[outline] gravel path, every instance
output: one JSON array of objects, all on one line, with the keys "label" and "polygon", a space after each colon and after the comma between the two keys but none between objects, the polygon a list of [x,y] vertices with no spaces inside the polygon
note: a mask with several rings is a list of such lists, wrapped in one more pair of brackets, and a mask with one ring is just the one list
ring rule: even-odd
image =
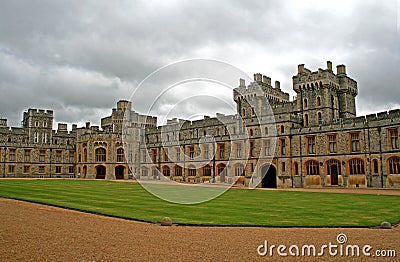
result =
[{"label": "gravel path", "polygon": [[[266,228],[244,227],[196,227],[182,226],[162,227],[158,225],[125,220],[90,214],[37,204],[0,198],[0,261],[199,261],[234,261],[275,260],[292,261],[293,257],[278,257],[275,248],[273,258],[268,256],[260,257],[257,253],[257,247],[268,240],[269,245],[295,245],[313,244],[319,249],[324,244],[337,244],[336,236],[340,233],[344,233],[347,237],[347,244],[363,246],[369,243],[373,248],[372,254],[377,249],[394,249],[397,253],[397,258],[388,258],[382,261],[396,261],[400,255],[400,231],[399,227],[390,230],[374,229],[309,228]],[[326,249],[324,260],[349,260],[348,257],[329,256]],[[320,261],[321,258],[304,257],[296,259],[306,261]],[[365,257],[361,256],[350,260],[357,261],[364,261]]]}]

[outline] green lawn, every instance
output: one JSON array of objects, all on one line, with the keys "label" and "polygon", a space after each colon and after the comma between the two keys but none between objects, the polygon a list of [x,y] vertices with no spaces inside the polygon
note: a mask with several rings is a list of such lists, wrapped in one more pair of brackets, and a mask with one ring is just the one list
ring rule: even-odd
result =
[{"label": "green lawn", "polygon": [[193,205],[183,205],[170,203],[155,197],[142,188],[139,184],[120,182],[85,180],[22,180],[0,179],[0,197],[17,199],[112,216],[150,222],[159,222],[163,217],[168,216],[172,218],[174,223],[185,225],[222,225],[241,226],[316,227],[366,227],[379,225],[383,221],[388,221],[394,224],[400,222],[400,197],[396,196],[299,192],[272,190],[261,190],[231,189],[219,197],[211,201]]}]

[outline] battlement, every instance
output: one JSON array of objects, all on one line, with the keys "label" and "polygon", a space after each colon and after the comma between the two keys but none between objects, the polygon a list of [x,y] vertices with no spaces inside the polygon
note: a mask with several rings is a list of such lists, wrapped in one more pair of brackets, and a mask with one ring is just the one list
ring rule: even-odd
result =
[{"label": "battlement", "polygon": [[24,112],[25,115],[25,113],[30,116],[44,116],[53,117],[54,112],[52,111],[54,110],[48,110],[40,109],[30,108],[26,111],[28,112]]},{"label": "battlement", "polygon": [[3,128],[7,127],[7,119],[0,119],[0,128]]}]

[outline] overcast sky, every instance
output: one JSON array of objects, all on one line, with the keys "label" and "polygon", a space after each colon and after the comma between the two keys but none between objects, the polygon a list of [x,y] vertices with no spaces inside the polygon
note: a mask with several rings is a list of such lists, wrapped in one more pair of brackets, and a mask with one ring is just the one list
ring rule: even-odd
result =
[{"label": "overcast sky", "polygon": [[[330,60],[335,65],[346,64],[348,75],[358,82],[359,94],[357,101],[358,115],[400,107],[399,69],[400,59],[399,23],[397,17],[399,6],[396,1],[387,0],[333,1],[134,1],[36,1],[0,0],[0,117],[8,119],[9,125],[19,126],[22,119],[22,112],[28,108],[54,109],[57,122],[83,124],[86,120],[99,125],[100,118],[109,115],[117,100],[129,99],[135,87],[148,75],[160,67],[182,60],[194,58],[205,58],[223,61],[239,68],[249,75],[259,72],[281,82],[281,88],[293,96],[291,77],[296,74],[298,64],[304,64],[313,71],[326,67],[326,61]],[[224,111],[220,105],[208,104],[207,110]],[[134,107],[138,109],[143,101],[133,101]]]}]

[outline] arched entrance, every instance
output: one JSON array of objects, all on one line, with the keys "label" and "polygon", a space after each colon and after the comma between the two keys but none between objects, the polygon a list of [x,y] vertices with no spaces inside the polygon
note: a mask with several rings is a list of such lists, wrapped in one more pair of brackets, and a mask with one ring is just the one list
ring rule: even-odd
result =
[{"label": "arched entrance", "polygon": [[264,166],[263,166],[261,171],[262,177],[262,188],[277,188],[276,173],[276,168],[272,165],[266,165]]},{"label": "arched entrance", "polygon": [[105,166],[101,165],[97,165],[99,166],[96,166],[96,179],[105,179],[106,174],[106,170]]},{"label": "arched entrance", "polygon": [[115,169],[115,175],[116,179],[124,179],[124,173],[125,167],[120,165],[118,166],[116,166]]}]

